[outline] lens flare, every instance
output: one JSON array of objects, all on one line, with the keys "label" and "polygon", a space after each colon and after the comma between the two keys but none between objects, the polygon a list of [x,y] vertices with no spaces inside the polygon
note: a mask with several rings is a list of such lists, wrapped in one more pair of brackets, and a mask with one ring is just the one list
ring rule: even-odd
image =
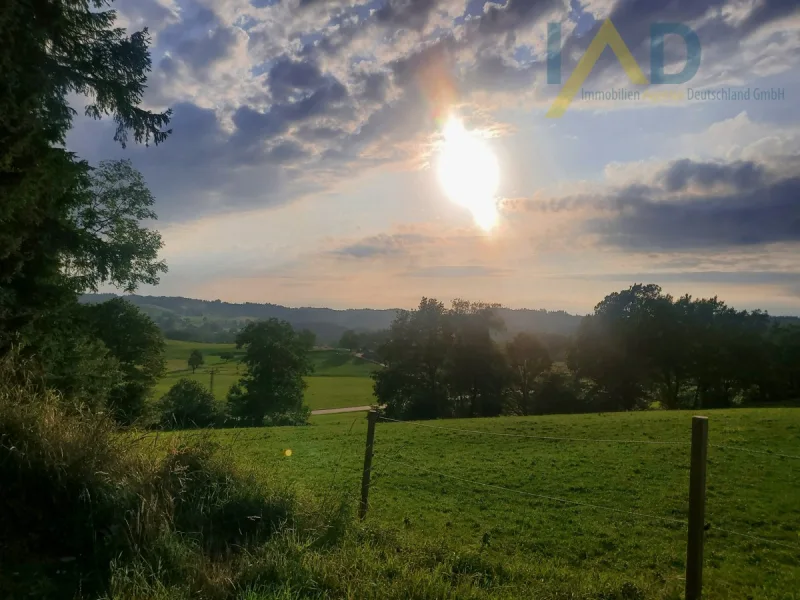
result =
[{"label": "lens flare", "polygon": [[461,120],[454,116],[450,116],[443,129],[443,141],[438,158],[437,169],[438,177],[444,192],[451,201],[469,210],[478,226],[488,231],[496,224],[498,216],[497,206],[495,196],[499,183],[499,168],[497,160],[491,149],[483,139],[474,133],[466,130]]}]

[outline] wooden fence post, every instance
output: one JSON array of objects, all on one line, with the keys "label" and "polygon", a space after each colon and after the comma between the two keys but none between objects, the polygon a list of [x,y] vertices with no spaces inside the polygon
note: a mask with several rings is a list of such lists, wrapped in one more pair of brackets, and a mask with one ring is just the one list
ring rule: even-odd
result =
[{"label": "wooden fence post", "polygon": [[363,520],[365,518],[368,507],[368,500],[373,452],[375,427],[378,417],[378,413],[375,409],[368,412],[368,424],[366,445],[362,477],[361,496],[361,500],[359,510],[359,518]]},{"label": "wooden fence post", "polygon": [[689,514],[687,544],[686,577],[685,600],[700,600],[702,595],[703,549],[705,530],[706,476],[707,464],[708,424],[708,418],[704,416],[693,416],[692,423],[691,461],[689,489]]}]

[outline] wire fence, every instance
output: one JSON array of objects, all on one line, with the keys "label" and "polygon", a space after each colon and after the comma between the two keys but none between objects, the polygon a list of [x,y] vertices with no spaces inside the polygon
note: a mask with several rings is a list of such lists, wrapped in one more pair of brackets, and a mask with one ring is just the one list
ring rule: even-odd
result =
[{"label": "wire fence", "polygon": [[[583,507],[614,514],[623,514],[642,519],[678,524],[685,528],[688,524],[687,520],[639,511],[616,508],[610,506],[567,498],[537,493],[479,481],[466,477],[431,469],[379,454],[375,454],[380,462],[397,465],[413,471],[430,474],[476,487],[490,489],[507,494],[513,494],[561,504]],[[578,443],[629,444],[644,444],[660,446],[676,446],[691,447],[691,442],[663,440],[645,440],[544,436],[448,427],[413,421],[404,421],[379,415],[378,420],[396,424],[401,424],[433,430],[475,436],[496,436],[536,440]],[[705,529],[787,549],[800,554],[800,545],[793,544],[760,536],[749,532],[743,532],[709,523],[705,523]],[[708,446],[719,449],[784,459],[800,459],[800,457],[771,450],[754,450],[730,445],[708,444]]]},{"label": "wire fence", "polygon": [[[533,435],[486,431],[446,427],[431,425],[415,421],[406,421],[380,416],[379,420],[396,423],[400,423],[422,427],[464,434],[473,434],[553,441],[561,441],[587,443],[611,443],[657,445],[680,446],[691,446],[691,442],[658,440],[647,440],[587,438],[581,438],[550,436],[537,436]],[[772,450],[755,450],[728,445],[709,444],[709,447],[758,455],[763,455],[800,460],[800,456],[779,453]]]},{"label": "wire fence", "polygon": [[[432,469],[377,453],[375,455],[380,463],[399,466],[412,471],[425,473],[478,488],[487,489],[500,493],[531,498],[563,505],[581,507],[611,514],[625,515],[643,520],[680,525],[682,529],[688,526],[687,520],[635,510],[629,510],[576,499],[538,493],[480,481],[459,475]],[[436,425],[415,421],[406,421],[379,415],[378,420],[388,423],[421,428],[432,431],[477,437],[485,436],[565,443],[638,445],[691,448],[691,442],[671,440],[600,438],[537,435],[509,432],[489,431]],[[201,430],[163,432],[154,431],[132,438],[133,443],[148,442],[155,447],[161,441],[208,439],[224,447],[264,441],[270,438],[269,432],[244,429],[221,435],[210,429]],[[705,523],[705,530],[734,536],[800,553],[800,546],[710,523]],[[710,448],[780,459],[800,459],[800,456],[778,452],[772,449],[758,450],[727,444],[707,444]],[[332,469],[331,481],[325,494],[324,504],[328,504],[346,449],[342,447]],[[352,432],[353,428],[360,417],[356,417],[349,426],[348,433]]]}]

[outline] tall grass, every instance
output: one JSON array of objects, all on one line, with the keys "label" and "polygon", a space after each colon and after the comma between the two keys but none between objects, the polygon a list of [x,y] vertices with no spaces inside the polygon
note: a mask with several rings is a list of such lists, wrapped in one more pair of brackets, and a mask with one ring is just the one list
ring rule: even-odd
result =
[{"label": "tall grass", "polygon": [[[152,438],[129,431],[120,434],[105,415],[83,411],[42,388],[8,361],[0,366],[0,598],[190,599],[391,598],[530,598],[530,582],[544,580],[540,567],[508,567],[488,558],[478,549],[449,549],[437,543],[410,543],[402,534],[353,522],[353,507],[344,501],[326,505],[237,468],[227,454],[201,435]],[[564,582],[549,574],[537,597],[636,600],[644,597],[637,587],[614,580],[597,582],[583,595],[580,582]]]},{"label": "tall grass", "polygon": [[52,579],[55,594],[73,584],[76,592],[96,595],[111,589],[111,585],[134,566],[137,573],[157,574],[158,585],[166,585],[176,577],[184,583],[187,570],[211,576],[235,555],[259,546],[276,534],[291,531],[305,539],[322,539],[331,528],[328,517],[286,490],[268,487],[263,481],[234,467],[208,440],[195,438],[190,444],[175,436],[165,444],[154,445],[134,432],[118,433],[109,417],[76,408],[19,373],[21,368],[7,360],[0,368],[0,564],[15,566],[16,571],[4,568],[0,577],[0,591],[15,596],[29,591],[18,588]]}]

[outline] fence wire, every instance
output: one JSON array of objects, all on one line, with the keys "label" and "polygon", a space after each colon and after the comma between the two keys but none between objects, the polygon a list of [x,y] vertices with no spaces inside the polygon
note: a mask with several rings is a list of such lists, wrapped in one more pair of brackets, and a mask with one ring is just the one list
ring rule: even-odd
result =
[{"label": "fence wire", "polygon": [[[563,437],[553,436],[542,436],[455,428],[432,425],[415,421],[405,421],[382,416],[378,419],[390,422],[399,423],[432,429],[465,434],[472,434],[552,441],[563,441],[584,443],[588,442],[603,443],[637,444],[654,445],[665,445],[691,447],[691,442],[660,440],[643,440]],[[754,450],[730,445],[708,444],[709,447],[746,453],[750,454],[792,459],[800,459],[800,456],[781,453],[770,450]]]},{"label": "fence wire", "polygon": [[708,529],[742,537],[765,543],[772,544],[792,550],[796,552],[800,552],[800,546],[789,544],[775,540],[758,536],[748,533],[739,532],[734,530],[725,529],[709,524]]},{"label": "fence wire", "polygon": [[681,446],[691,446],[689,442],[674,441],[611,439],[583,438],[560,437],[554,436],[539,436],[520,434],[454,428],[430,425],[414,421],[405,421],[383,417],[379,417],[379,419],[392,422],[400,423],[433,429],[448,431],[466,434],[474,434],[496,436],[532,439],[554,441],[586,442],[609,443],[638,444],[668,445]]},{"label": "fence wire", "polygon": [[[474,480],[436,471],[394,459],[384,459],[390,463],[397,464],[413,470],[420,471],[476,486],[569,505],[579,506],[612,513],[623,514],[639,518],[678,524],[682,526],[687,526],[689,521],[670,517],[666,517],[638,511],[625,510],[597,504],[529,492]],[[706,529],[741,537],[768,544],[774,545],[800,553],[800,546],[747,533],[725,528],[710,524],[706,524]]]},{"label": "fence wire", "polygon": [[[525,491],[479,481],[430,469],[392,458],[385,458],[376,453],[376,457],[387,462],[403,466],[409,469],[423,472],[471,485],[563,504],[584,507],[611,513],[622,514],[644,519],[678,524],[682,526],[688,526],[688,521],[671,517],[666,517],[643,512],[615,508],[607,506],[564,498]],[[800,546],[748,533],[721,527],[707,523],[706,529],[780,547],[800,553]],[[381,417],[384,420],[458,432],[494,435],[505,435],[513,437],[532,437],[536,439],[553,439],[569,441],[589,441],[616,442],[621,440],[605,440],[570,438],[557,438],[534,436],[522,436],[515,434],[503,434],[496,432],[485,432],[474,430],[464,430],[427,425],[415,422],[403,421]],[[750,451],[760,454],[766,454],[774,456],[785,456],[789,458],[797,458],[790,455],[782,455],[769,452]],[[748,450],[727,446],[714,446],[732,450]],[[643,441],[629,440],[623,440],[622,443],[637,443]]]}]

